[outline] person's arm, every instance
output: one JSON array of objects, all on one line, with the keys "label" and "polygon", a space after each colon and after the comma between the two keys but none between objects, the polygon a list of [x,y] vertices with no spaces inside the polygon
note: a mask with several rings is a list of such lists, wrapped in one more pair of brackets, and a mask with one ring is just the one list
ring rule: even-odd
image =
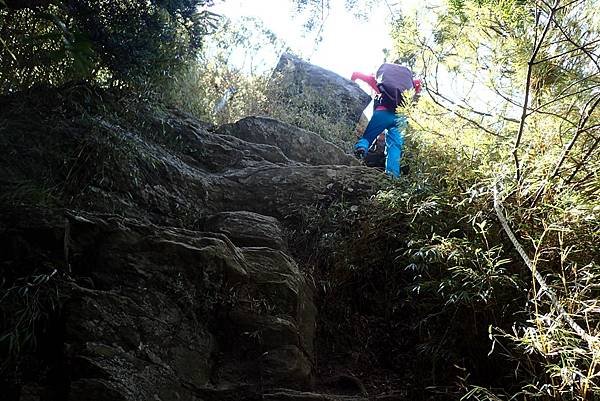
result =
[{"label": "person's arm", "polygon": [[413,85],[415,92],[416,95],[420,94],[420,93],[422,89],[422,83],[421,79],[413,79]]},{"label": "person's arm", "polygon": [[358,72],[353,72],[351,79],[353,81],[359,79],[367,83],[376,93],[380,93],[380,91],[378,87],[377,88],[377,83],[375,78],[373,75],[369,75]]}]

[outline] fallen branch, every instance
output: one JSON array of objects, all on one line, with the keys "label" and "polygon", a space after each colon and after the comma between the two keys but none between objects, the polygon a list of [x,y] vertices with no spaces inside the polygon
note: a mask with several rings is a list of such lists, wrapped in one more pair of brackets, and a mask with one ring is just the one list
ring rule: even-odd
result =
[{"label": "fallen branch", "polygon": [[501,225],[524,262],[533,275],[539,286],[541,291],[548,296],[553,306],[559,313],[558,318],[564,319],[574,332],[587,342],[589,347],[591,348],[598,344],[598,338],[590,335],[568,314],[560,303],[558,297],[554,292],[547,284],[542,276],[533,265],[526,252],[519,242],[510,228],[507,220],[504,215],[498,196],[497,182],[493,186],[494,208]]}]

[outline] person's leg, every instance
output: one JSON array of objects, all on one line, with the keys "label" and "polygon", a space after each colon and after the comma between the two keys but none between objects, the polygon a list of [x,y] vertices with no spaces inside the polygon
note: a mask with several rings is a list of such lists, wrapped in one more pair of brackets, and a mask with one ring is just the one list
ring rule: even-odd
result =
[{"label": "person's leg", "polygon": [[355,152],[362,151],[363,155],[366,155],[369,147],[379,134],[389,127],[395,124],[395,120],[396,118],[394,113],[386,110],[375,110],[372,117],[367,126],[362,136],[354,146]]},{"label": "person's leg", "polygon": [[404,134],[407,124],[407,120],[405,116],[397,116],[392,126],[387,129],[386,140],[386,173],[396,178],[400,177],[400,161],[402,154],[402,150],[404,142]]}]

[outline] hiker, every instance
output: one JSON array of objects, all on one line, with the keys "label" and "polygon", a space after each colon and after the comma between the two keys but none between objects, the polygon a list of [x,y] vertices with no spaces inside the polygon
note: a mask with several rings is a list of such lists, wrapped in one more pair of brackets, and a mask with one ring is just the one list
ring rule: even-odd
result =
[{"label": "hiker", "polygon": [[395,115],[396,108],[405,104],[404,92],[414,88],[416,93],[420,92],[421,86],[420,80],[413,80],[411,71],[406,67],[393,63],[384,63],[378,69],[376,75],[368,75],[354,71],[350,79],[354,81],[359,79],[367,83],[376,93],[374,100],[374,109],[373,114],[362,136],[354,146],[355,155],[363,160],[367,156],[370,145],[381,132],[385,131],[386,152],[385,169],[386,173],[396,178],[400,176],[400,162],[404,140],[404,135],[407,125],[407,118],[403,115]]}]

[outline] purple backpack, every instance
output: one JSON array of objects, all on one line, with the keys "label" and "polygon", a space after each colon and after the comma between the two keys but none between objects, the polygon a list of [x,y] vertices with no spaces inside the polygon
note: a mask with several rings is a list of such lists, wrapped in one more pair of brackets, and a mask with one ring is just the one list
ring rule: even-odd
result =
[{"label": "purple backpack", "polygon": [[397,64],[385,63],[378,68],[376,75],[377,85],[381,93],[381,97],[378,101],[380,106],[382,105],[391,110],[395,110],[396,107],[404,104],[404,99],[403,92],[407,90],[413,89],[413,78],[411,70],[406,67]]}]

